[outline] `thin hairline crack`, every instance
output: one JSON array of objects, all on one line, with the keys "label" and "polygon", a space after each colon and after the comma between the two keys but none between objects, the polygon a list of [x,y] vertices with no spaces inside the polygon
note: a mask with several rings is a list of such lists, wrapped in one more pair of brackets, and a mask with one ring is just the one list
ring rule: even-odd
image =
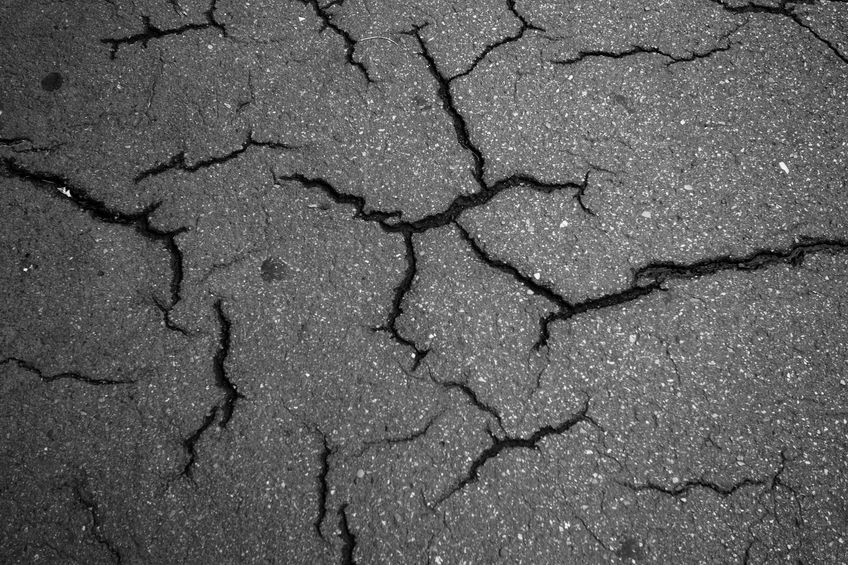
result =
[{"label": "thin hairline crack", "polygon": [[14,364],[20,368],[37,376],[43,381],[49,383],[61,380],[71,380],[94,386],[127,385],[136,383],[135,379],[105,379],[92,377],[73,371],[65,371],[53,374],[45,374],[43,370],[31,362],[25,360],[17,357],[8,357],[0,361],[0,366]]}]

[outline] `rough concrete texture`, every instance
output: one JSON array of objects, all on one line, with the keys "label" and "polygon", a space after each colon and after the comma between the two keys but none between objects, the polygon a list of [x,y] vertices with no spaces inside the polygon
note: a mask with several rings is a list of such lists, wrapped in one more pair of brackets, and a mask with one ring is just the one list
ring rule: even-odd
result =
[{"label": "rough concrete texture", "polygon": [[848,563],[848,2],[823,0],[386,1],[380,0],[8,0],[0,5],[0,421],[0,561],[6,563],[332,563],[352,564],[601,563]]}]

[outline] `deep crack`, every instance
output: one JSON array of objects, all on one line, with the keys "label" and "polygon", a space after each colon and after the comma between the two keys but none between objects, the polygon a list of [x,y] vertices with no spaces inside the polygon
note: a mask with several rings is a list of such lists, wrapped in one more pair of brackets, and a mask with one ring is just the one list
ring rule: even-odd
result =
[{"label": "deep crack", "polygon": [[237,401],[244,398],[227,376],[226,363],[231,347],[231,322],[224,312],[223,303],[220,299],[213,303],[219,327],[219,335],[218,348],[214,357],[213,362],[216,385],[225,392],[220,404],[221,416],[218,426],[225,429],[232,417]]},{"label": "deep crack", "polygon": [[343,543],[341,554],[341,559],[342,565],[355,565],[356,563],[354,556],[357,544],[356,537],[351,531],[347,515],[348,504],[344,504],[338,509],[339,521],[340,537]]},{"label": "deep crack", "polygon": [[325,539],[321,528],[326,517],[326,510],[329,492],[329,487],[328,478],[330,470],[330,457],[334,454],[330,448],[325,435],[321,433],[322,447],[322,451],[320,457],[320,467],[317,479],[318,487],[318,507],[316,517],[313,523],[313,527],[317,535],[322,539]]},{"label": "deep crack", "polygon": [[347,63],[355,67],[362,75],[368,84],[375,82],[371,76],[366,65],[354,57],[356,46],[358,42],[345,30],[337,24],[333,22],[333,15],[325,11],[328,6],[322,7],[317,0],[299,0],[305,5],[311,6],[315,14],[322,22],[322,31],[325,29],[330,29],[342,39],[345,45],[345,58]]},{"label": "deep crack", "polygon": [[541,321],[540,335],[534,347],[536,349],[547,345],[550,335],[550,325],[555,321],[566,320],[583,313],[617,306],[640,298],[663,289],[663,284],[671,280],[690,280],[729,270],[755,271],[777,264],[801,265],[807,255],[825,252],[840,253],[848,251],[848,240],[808,239],[783,250],[758,250],[738,259],[728,256],[705,259],[689,264],[681,264],[670,262],[657,262],[649,264],[635,272],[630,287],[623,290],[569,305],[544,317]]},{"label": "deep crack", "polygon": [[[222,37],[229,37],[226,27],[217,20],[215,15],[217,0],[211,0],[209,7],[203,14],[206,21],[202,23],[188,23],[176,28],[162,29],[152,24],[150,16],[141,16],[143,28],[141,32],[118,38],[101,38],[100,42],[110,46],[110,59],[115,59],[120,46],[125,45],[141,44],[146,49],[150,41],[171,36],[178,36],[191,31],[217,29]],[[177,12],[184,16],[185,12],[181,9]],[[173,8],[175,0],[171,0]]]},{"label": "deep crack", "polygon": [[48,188],[54,196],[68,199],[95,219],[107,223],[132,227],[143,237],[159,244],[169,253],[172,274],[169,282],[170,304],[164,305],[154,298],[154,304],[163,314],[166,327],[185,334],[184,330],[176,326],[170,319],[170,313],[181,299],[181,288],[184,274],[183,270],[184,258],[177,242],[177,237],[189,230],[184,227],[169,231],[161,230],[152,226],[150,218],[158,209],[162,202],[156,202],[137,212],[127,213],[111,209],[102,201],[92,197],[83,189],[75,185],[61,175],[34,171],[26,168],[11,158],[4,158],[2,171],[5,176],[19,179],[44,188]]},{"label": "deep crack", "polygon": [[445,112],[451,119],[457,140],[461,147],[471,154],[474,162],[473,175],[481,189],[485,189],[484,174],[485,161],[481,151],[471,140],[467,124],[464,117],[457,109],[450,89],[450,80],[439,71],[435,60],[419,31],[427,26],[415,26],[412,31],[407,33],[416,39],[421,50],[419,54],[425,61],[430,74],[437,84],[437,93]]},{"label": "deep crack", "polygon": [[415,251],[412,232],[407,230],[402,233],[406,249],[405,258],[407,265],[403,278],[395,289],[392,305],[386,323],[382,326],[373,329],[377,331],[387,331],[397,343],[413,349],[414,353],[413,370],[417,369],[430,350],[419,348],[413,341],[403,336],[397,327],[397,322],[403,311],[403,302],[406,295],[411,289],[417,273],[417,257]]}]

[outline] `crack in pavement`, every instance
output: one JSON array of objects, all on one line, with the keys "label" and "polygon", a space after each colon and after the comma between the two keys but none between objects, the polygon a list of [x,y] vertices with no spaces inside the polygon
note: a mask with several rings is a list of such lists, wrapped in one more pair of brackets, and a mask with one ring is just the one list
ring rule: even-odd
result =
[{"label": "crack in pavement", "polygon": [[218,406],[213,406],[206,415],[201,425],[190,435],[182,440],[183,449],[186,455],[186,461],[180,474],[180,476],[194,482],[193,470],[197,460],[197,454],[196,445],[205,431],[213,424],[217,416]]},{"label": "crack in pavement", "polygon": [[412,370],[416,370],[430,350],[421,350],[413,341],[403,336],[397,327],[397,321],[403,312],[403,302],[406,294],[410,291],[417,272],[417,260],[411,231],[402,232],[405,248],[405,259],[407,266],[404,276],[398,285],[396,286],[392,302],[392,306],[385,324],[371,329],[375,331],[384,331],[389,333],[395,341],[404,346],[412,348],[414,356]]},{"label": "crack in pavement", "polygon": [[329,446],[326,435],[321,432],[322,450],[320,457],[320,462],[321,466],[317,477],[318,489],[318,506],[316,518],[313,523],[313,527],[319,538],[324,539],[322,528],[323,523],[326,517],[326,508],[328,500],[329,490],[328,478],[330,470],[330,458],[333,454],[332,450]]},{"label": "crack in pavement", "polygon": [[370,448],[376,446],[396,445],[400,444],[411,443],[425,436],[438,419],[445,413],[441,412],[432,416],[422,427],[411,431],[405,435],[399,436],[393,436],[382,438],[378,440],[367,440],[362,442],[362,447],[354,457],[361,457]]},{"label": "crack in pavement", "polygon": [[780,460],[777,470],[769,477],[760,479],[744,478],[728,485],[721,484],[701,478],[687,480],[669,487],[650,480],[644,483],[632,483],[617,481],[618,484],[636,492],[651,491],[678,498],[686,495],[691,491],[697,489],[704,489],[712,491],[722,497],[728,497],[745,488],[763,486],[767,487],[772,492],[776,486],[786,486],[791,492],[795,490],[781,482],[781,476],[785,470],[788,460],[785,449],[780,451]]},{"label": "crack in pavement", "polygon": [[191,164],[186,162],[186,152],[182,151],[172,156],[167,160],[154,165],[137,173],[133,180],[137,184],[149,178],[157,176],[173,170],[179,170],[191,173],[217,165],[223,164],[240,156],[252,148],[262,147],[271,149],[290,150],[302,149],[302,146],[294,146],[279,142],[271,141],[261,141],[256,139],[252,131],[248,131],[245,139],[240,147],[228,153],[199,160]]},{"label": "crack in pavement", "polygon": [[246,398],[228,378],[226,370],[226,363],[231,347],[231,331],[232,323],[225,313],[222,300],[218,299],[213,306],[219,328],[218,337],[218,346],[212,360],[216,387],[223,391],[223,397],[209,409],[200,426],[181,442],[186,456],[186,462],[180,475],[193,481],[193,468],[197,460],[196,444],[217,419],[219,430],[224,430],[231,421],[237,401]]},{"label": "crack in pavement", "polygon": [[435,384],[447,390],[457,390],[465,396],[472,406],[494,418],[501,430],[505,431],[501,415],[495,408],[480,400],[475,391],[466,382],[456,381],[444,381],[436,378],[430,366],[426,366],[430,380]]},{"label": "crack in pavement", "polygon": [[469,67],[465,70],[447,79],[449,84],[455,80],[468,75],[473,72],[480,63],[491,53],[496,49],[504,45],[518,41],[523,38],[527,31],[545,32],[545,29],[528,22],[525,17],[518,12],[515,5],[515,0],[506,0],[507,8],[520,23],[521,27],[517,33],[503,38],[493,43],[486,45],[482,51],[476,56]]},{"label": "crack in pavement", "polygon": [[72,481],[63,483],[62,486],[70,489],[78,503],[84,507],[89,516],[91,524],[91,532],[93,537],[96,542],[104,547],[110,554],[114,563],[120,565],[123,560],[121,552],[109,538],[102,531],[103,526],[99,506],[89,490],[86,479],[73,479]]},{"label": "crack in pavement", "polygon": [[694,51],[684,56],[675,56],[657,47],[637,45],[632,45],[628,48],[620,51],[593,50],[579,51],[575,56],[564,59],[549,60],[550,64],[565,66],[577,64],[592,58],[621,59],[640,54],[658,55],[668,59],[664,66],[669,67],[675,64],[709,58],[716,54],[729,51],[732,46],[730,38],[746,25],[747,21],[740,24],[720,37],[717,46],[700,51]]},{"label": "crack in pavement", "polygon": [[[150,17],[146,15],[141,16],[143,28],[142,32],[119,38],[101,38],[99,42],[110,46],[110,59],[115,60],[120,46],[140,43],[146,49],[150,41],[171,36],[178,36],[191,31],[217,29],[222,37],[229,37],[226,27],[216,19],[215,12],[217,8],[217,0],[211,0],[209,7],[203,14],[206,21],[202,23],[189,23],[176,28],[162,29],[152,24]],[[178,13],[185,15],[183,11]],[[171,0],[173,6],[174,0]]]},{"label": "crack in pavement", "polygon": [[514,266],[509,263],[489,255],[459,222],[454,223],[461,237],[473,252],[479,261],[494,269],[506,274],[524,286],[535,295],[539,295],[550,301],[561,310],[570,308],[571,304],[550,287],[524,274]]},{"label": "crack in pavement", "polygon": [[220,402],[221,416],[218,426],[222,429],[226,428],[232,417],[237,401],[245,398],[228,378],[226,370],[226,363],[231,347],[231,322],[224,312],[223,301],[219,299],[213,304],[219,327],[219,346],[213,359],[216,386],[224,391],[224,396]]},{"label": "crack in pavement", "polygon": [[[777,6],[769,6],[757,4],[748,4],[737,6],[728,5],[724,0],[708,0],[712,3],[719,6],[725,11],[736,14],[769,14],[787,17],[800,27],[808,31],[813,37],[824,45],[840,59],[844,63],[848,64],[848,55],[842,53],[835,44],[817,32],[813,27],[806,23],[800,15],[794,9],[799,5],[815,5],[817,0],[781,0]],[[845,2],[845,0],[831,0],[837,2]]]},{"label": "crack in pavement", "polygon": [[573,57],[565,59],[556,59],[548,61],[552,64],[564,66],[577,64],[591,58],[621,59],[632,56],[642,54],[648,54],[659,55],[668,59],[667,66],[683,62],[690,62],[699,59],[705,59],[710,57],[717,53],[729,51],[732,45],[728,44],[723,46],[714,47],[704,51],[697,52],[693,52],[686,56],[682,57],[677,57],[658,48],[634,45],[629,48],[622,51],[614,51],[594,50],[580,51]]},{"label": "crack in pavement", "polygon": [[831,253],[843,253],[848,251],[848,240],[803,238],[806,240],[783,250],[759,250],[737,258],[726,256],[705,259],[689,264],[680,264],[672,262],[653,262],[634,272],[630,288],[593,298],[577,303],[569,303],[558,294],[556,301],[563,300],[565,306],[542,318],[539,337],[533,348],[537,349],[547,346],[550,335],[550,325],[557,321],[566,320],[583,313],[617,306],[664,289],[663,284],[671,280],[689,280],[711,275],[724,271],[754,271],[778,264],[801,265],[807,255],[826,252]]},{"label": "crack in pavement", "polygon": [[345,58],[347,63],[355,67],[362,75],[365,79],[367,84],[371,84],[376,82],[370,75],[368,69],[362,62],[355,59],[354,57],[356,46],[358,42],[345,30],[337,24],[333,22],[333,15],[328,13],[325,9],[331,5],[322,7],[317,0],[300,0],[302,4],[312,7],[315,14],[322,22],[322,27],[319,33],[322,33],[326,29],[330,29],[342,39],[345,45]]},{"label": "crack in pavement", "polygon": [[523,449],[538,450],[538,444],[544,439],[552,435],[561,435],[567,432],[581,422],[587,422],[597,427],[595,422],[588,414],[590,400],[588,396],[580,410],[555,426],[547,425],[540,427],[527,437],[515,437],[511,436],[497,437],[487,430],[492,442],[489,446],[482,451],[472,462],[465,474],[447,491],[435,501],[434,507],[439,506],[449,498],[462,490],[467,486],[478,481],[480,469],[489,461],[499,456],[503,451],[511,449]]},{"label": "crack in pavement", "polygon": [[484,172],[485,161],[481,151],[471,140],[467,124],[464,117],[457,109],[450,89],[450,80],[439,71],[435,60],[419,31],[429,24],[425,24],[421,26],[414,26],[411,32],[402,32],[416,39],[421,50],[419,54],[425,61],[428,69],[437,86],[437,94],[442,103],[443,110],[450,118],[455,131],[456,138],[461,147],[471,154],[474,162],[473,175],[481,189],[485,189]]},{"label": "crack in pavement", "polygon": [[42,370],[33,364],[25,360],[15,357],[8,357],[0,361],[0,366],[10,364],[15,364],[22,369],[35,374],[43,381],[49,383],[59,380],[68,379],[95,386],[112,385],[121,385],[134,384],[137,382],[132,379],[105,379],[95,378],[75,372],[62,372],[51,375],[45,375]]},{"label": "crack in pavement", "polygon": [[768,484],[766,480],[745,478],[728,486],[723,485],[702,479],[691,479],[675,485],[671,487],[667,487],[651,481],[639,484],[621,482],[617,483],[636,492],[645,491],[652,491],[675,497],[680,497],[684,496],[694,489],[705,489],[710,490],[723,497],[730,496],[739,490],[747,487],[762,486]]},{"label": "crack in pavement", "polygon": [[367,210],[367,204],[364,197],[340,191],[325,179],[308,177],[300,173],[280,175],[271,170],[274,185],[282,181],[295,182],[307,188],[318,189],[336,203],[355,206],[355,216],[363,221],[377,223],[386,233],[403,235],[406,250],[405,257],[407,264],[403,279],[396,288],[387,322],[374,330],[388,331],[397,343],[413,349],[414,355],[413,368],[417,369],[430,350],[419,348],[412,340],[400,334],[396,323],[403,311],[402,305],[406,294],[410,291],[417,273],[417,262],[412,235],[452,224],[467,210],[485,205],[502,192],[519,187],[526,187],[536,191],[548,194],[561,190],[574,190],[577,196],[585,189],[589,179],[588,171],[581,183],[546,183],[526,174],[516,174],[484,187],[481,191],[457,196],[446,209],[413,221],[395,220],[403,215],[400,211]]},{"label": "crack in pavement", "polygon": [[355,565],[354,555],[357,544],[356,537],[351,531],[347,515],[348,504],[346,503],[339,507],[338,513],[340,534],[339,535],[343,543],[341,554],[341,559],[342,565]]},{"label": "crack in pavement", "polygon": [[66,178],[57,174],[37,172],[26,168],[12,158],[4,158],[0,170],[0,175],[25,181],[36,186],[50,189],[50,193],[57,197],[61,194],[95,219],[107,223],[132,227],[143,237],[161,245],[169,253],[172,276],[169,284],[170,296],[170,303],[166,305],[155,299],[153,301],[157,309],[163,314],[165,326],[169,329],[185,334],[185,330],[179,327],[170,320],[170,313],[181,299],[184,258],[177,242],[177,237],[189,230],[185,226],[169,232],[152,227],[150,219],[161,205],[160,200],[137,212],[127,213],[108,208],[103,201],[93,198],[83,189],[73,184]]}]

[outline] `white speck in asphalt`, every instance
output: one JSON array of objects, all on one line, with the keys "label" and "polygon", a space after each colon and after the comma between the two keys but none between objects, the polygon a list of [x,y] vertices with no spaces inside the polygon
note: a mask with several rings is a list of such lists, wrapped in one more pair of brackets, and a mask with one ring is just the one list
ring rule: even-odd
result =
[{"label": "white speck in asphalt", "polygon": [[789,169],[787,165],[783,162],[782,161],[778,163],[781,169],[782,169],[784,173],[789,174]]},{"label": "white speck in asphalt", "polygon": [[359,469],[356,473],[357,478],[360,479],[364,478],[365,474],[365,472],[363,469]]},{"label": "white speck in asphalt", "polygon": [[71,192],[65,187],[58,187],[57,190],[65,196],[69,198],[71,197]]},{"label": "white speck in asphalt", "polygon": [[562,220],[559,225],[560,228],[564,228],[568,226],[568,224],[567,220]]},{"label": "white speck in asphalt", "polygon": [[688,184],[684,185],[684,190],[689,191],[693,191],[694,189],[692,185]]},{"label": "white speck in asphalt", "polygon": [[629,341],[631,344],[635,344],[637,337],[635,334],[631,334],[630,336],[629,334]]},{"label": "white speck in asphalt", "polygon": [[646,218],[650,218],[652,217],[652,213],[649,211],[643,211],[641,214],[642,217]]},{"label": "white speck in asphalt", "polygon": [[535,272],[533,275],[533,278],[537,280],[539,280],[541,275],[539,272]]}]

